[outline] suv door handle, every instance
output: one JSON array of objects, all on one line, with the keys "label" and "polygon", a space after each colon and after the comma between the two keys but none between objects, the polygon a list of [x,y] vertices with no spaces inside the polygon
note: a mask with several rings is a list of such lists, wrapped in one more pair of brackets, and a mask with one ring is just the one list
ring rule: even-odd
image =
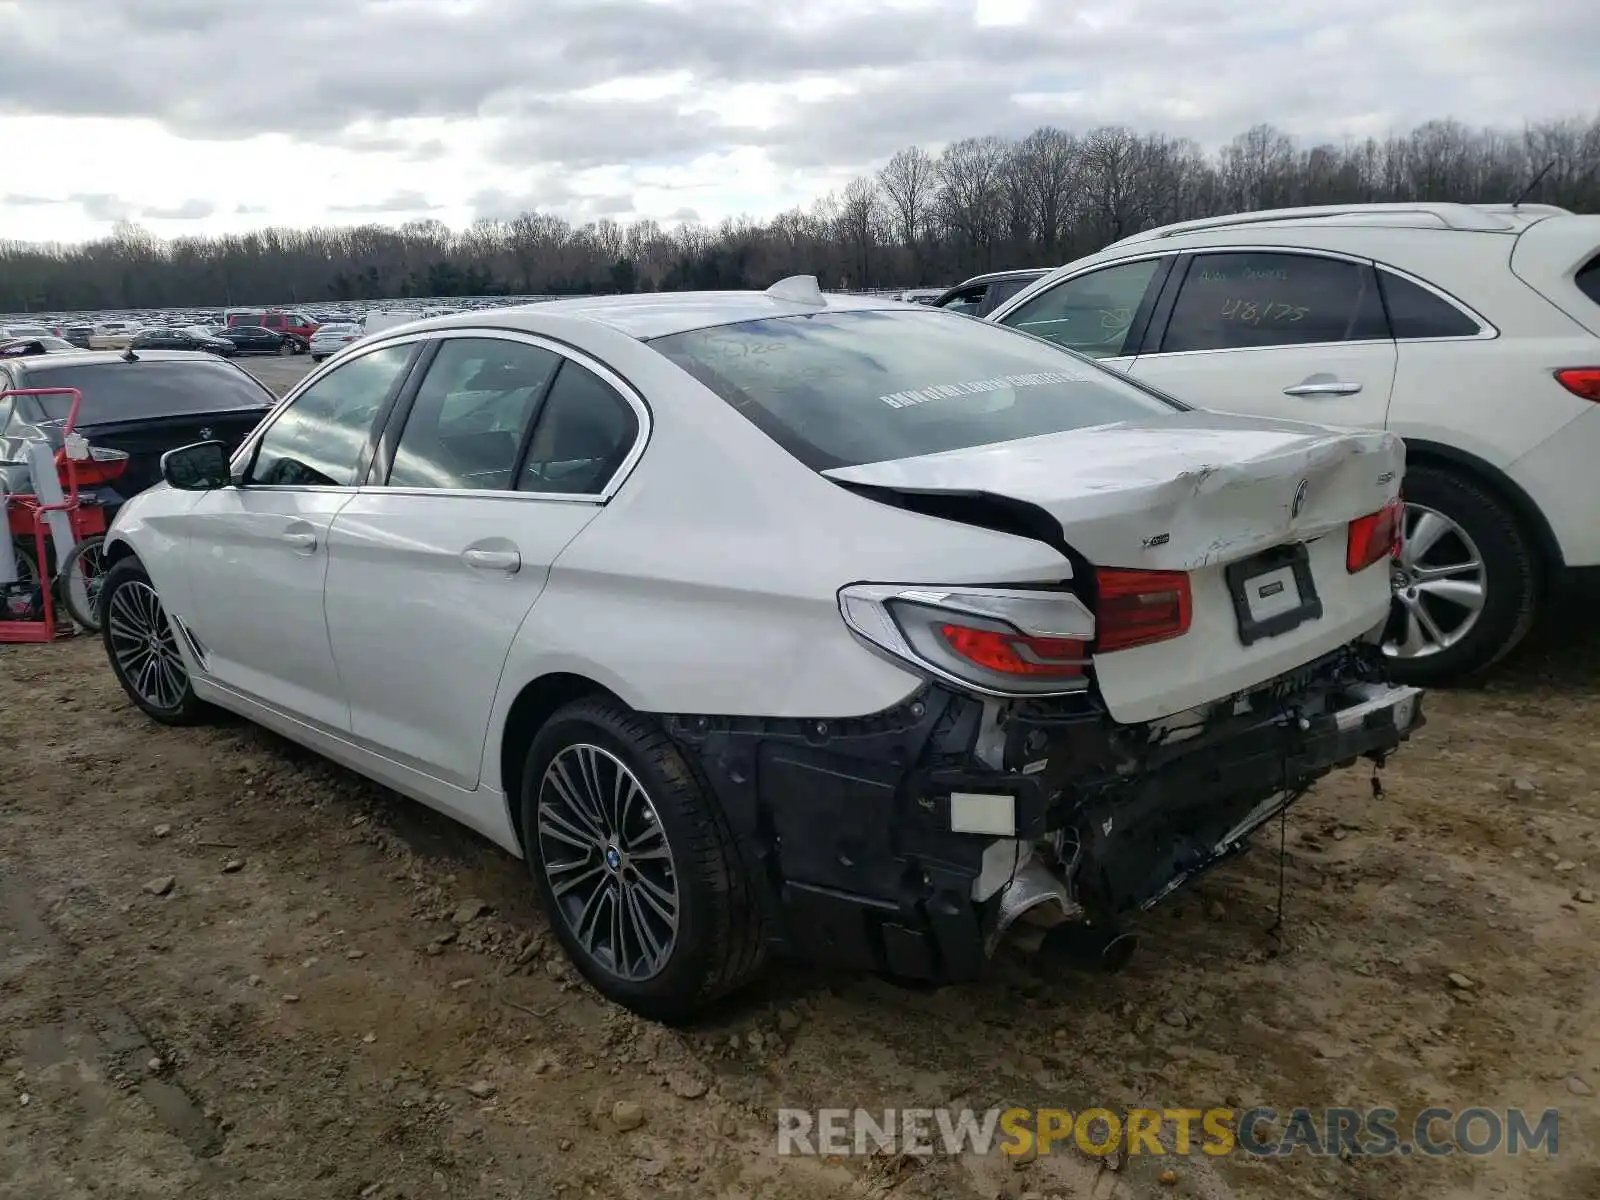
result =
[{"label": "suv door handle", "polygon": [[520,554],[514,550],[467,549],[462,555],[462,559],[468,567],[479,570],[496,571],[512,574],[518,571],[521,565]]},{"label": "suv door handle", "polygon": [[303,532],[285,532],[280,535],[281,540],[295,550],[307,553],[313,552],[317,548],[318,542],[317,536],[313,533]]},{"label": "suv door handle", "polygon": [[1330,381],[1304,382],[1283,389],[1283,394],[1290,396],[1339,396],[1359,393],[1362,389],[1362,383],[1332,380]]}]

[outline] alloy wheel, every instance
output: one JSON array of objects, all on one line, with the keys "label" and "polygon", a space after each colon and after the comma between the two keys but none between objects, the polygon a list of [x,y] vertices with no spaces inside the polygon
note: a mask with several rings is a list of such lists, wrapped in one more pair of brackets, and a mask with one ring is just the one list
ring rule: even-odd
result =
[{"label": "alloy wheel", "polygon": [[140,580],[129,580],[110,594],[106,617],[111,650],[129,687],[154,708],[165,710],[177,709],[183,704],[188,682],[187,671],[177,647],[175,636],[156,592],[150,585]]},{"label": "alloy wheel", "polygon": [[1487,598],[1487,574],[1479,547],[1458,523],[1437,510],[1413,503],[1406,503],[1402,548],[1391,569],[1395,613],[1383,642],[1383,651],[1393,658],[1412,659],[1437,654],[1459,643],[1476,626]]},{"label": "alloy wheel", "polygon": [[647,980],[662,972],[673,952],[679,928],[679,890],[668,839],[649,794],[631,770],[615,755],[594,744],[573,744],[556,753],[543,774],[537,800],[537,830],[543,869],[562,919],[583,949],[610,973],[631,983]]}]

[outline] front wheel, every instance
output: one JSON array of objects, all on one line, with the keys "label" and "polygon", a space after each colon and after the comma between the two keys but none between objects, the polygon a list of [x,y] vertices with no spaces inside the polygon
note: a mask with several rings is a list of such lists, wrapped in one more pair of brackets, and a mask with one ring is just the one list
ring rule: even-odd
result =
[{"label": "front wheel", "polygon": [[156,721],[170,725],[191,725],[207,719],[208,707],[195,696],[186,665],[177,643],[178,635],[143,565],[131,556],[115,563],[106,575],[101,590],[101,636],[114,673],[133,703]]},{"label": "front wheel", "polygon": [[1394,600],[1382,642],[1393,676],[1404,682],[1432,685],[1457,681],[1496,662],[1521,642],[1534,621],[1539,595],[1539,570],[1530,537],[1502,500],[1469,477],[1424,464],[1408,470],[1401,490],[1406,514],[1402,550],[1392,569]]},{"label": "front wheel", "polygon": [[651,1019],[679,1021],[749,979],[760,967],[765,947],[761,915],[719,802],[659,726],[613,701],[591,697],[565,706],[542,728],[530,747],[523,778],[521,809],[525,854],[557,935],[578,969],[605,996]]},{"label": "front wheel", "polygon": [[91,633],[100,631],[100,615],[99,598],[104,585],[105,567],[102,535],[93,535],[78,541],[62,560],[57,575],[57,592],[71,616],[78,624]]}]

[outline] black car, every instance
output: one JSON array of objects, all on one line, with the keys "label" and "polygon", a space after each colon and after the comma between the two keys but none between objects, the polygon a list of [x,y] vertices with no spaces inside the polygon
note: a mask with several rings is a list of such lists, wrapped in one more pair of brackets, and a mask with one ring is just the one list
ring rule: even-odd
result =
[{"label": "black car", "polygon": [[272,330],[262,326],[240,325],[220,331],[218,336],[231,342],[239,353],[278,353],[286,351],[300,352],[306,344],[290,334]]},{"label": "black car", "polygon": [[[0,392],[44,388],[77,388],[82,395],[75,429],[89,442],[89,458],[79,463],[79,492],[114,511],[124,500],[160,481],[160,458],[168,449],[215,438],[233,450],[276,403],[273,393],[233,363],[191,354],[153,350],[139,354],[104,351],[57,353],[0,360]],[[63,428],[71,406],[71,395],[0,396],[0,479],[9,491],[28,491],[27,445],[40,440],[59,451],[64,445]]]},{"label": "black car", "polygon": [[62,326],[61,331],[61,337],[76,347],[88,349],[89,345],[89,338],[95,330],[93,324],[76,323]]},{"label": "black car", "polygon": [[1050,273],[1051,268],[1033,268],[989,273],[971,278],[956,286],[929,302],[931,306],[981,318],[1036,280]]},{"label": "black car", "polygon": [[201,351],[230,356],[238,352],[239,348],[233,341],[223,337],[207,336],[182,328],[158,328],[142,330],[132,341],[131,348],[135,350],[154,349]]}]

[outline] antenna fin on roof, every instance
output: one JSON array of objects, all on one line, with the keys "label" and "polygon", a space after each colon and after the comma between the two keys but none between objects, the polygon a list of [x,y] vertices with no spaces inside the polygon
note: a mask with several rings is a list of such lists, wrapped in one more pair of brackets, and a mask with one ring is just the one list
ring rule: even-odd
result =
[{"label": "antenna fin on roof", "polygon": [[827,302],[820,288],[817,277],[813,275],[798,275],[781,279],[766,290],[766,294],[775,298],[795,303],[826,306]]}]

